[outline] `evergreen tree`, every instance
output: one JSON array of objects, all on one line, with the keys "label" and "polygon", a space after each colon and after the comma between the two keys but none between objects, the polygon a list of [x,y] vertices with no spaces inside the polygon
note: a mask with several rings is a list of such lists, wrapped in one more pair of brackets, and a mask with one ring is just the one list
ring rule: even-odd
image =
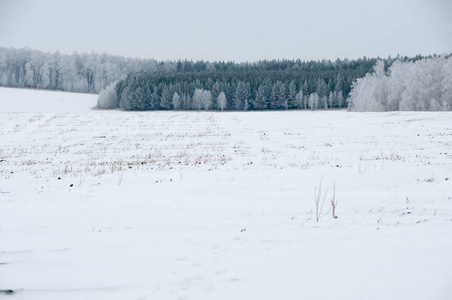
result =
[{"label": "evergreen tree", "polygon": [[160,97],[158,93],[158,88],[155,86],[153,89],[153,91],[149,99],[149,103],[148,105],[151,110],[154,110],[159,109],[160,103]]},{"label": "evergreen tree", "polygon": [[327,109],[329,108],[328,105],[328,98],[326,96],[322,96],[320,100],[320,107],[324,107],[322,108]]},{"label": "evergreen tree", "polygon": [[289,103],[288,88],[286,84],[287,83],[281,83],[278,98],[278,103],[277,105],[279,109],[283,109],[288,110],[289,106]]},{"label": "evergreen tree", "polygon": [[270,108],[273,109],[279,109],[278,105],[279,101],[280,84],[279,80],[278,82],[274,83],[271,90],[270,99]]},{"label": "evergreen tree", "polygon": [[271,91],[269,86],[265,84],[261,84],[257,90],[254,102],[254,108],[258,110],[262,110],[267,108],[267,103],[270,96]]},{"label": "evergreen tree", "polygon": [[240,81],[237,85],[235,94],[234,99],[234,106],[235,110],[244,110],[245,106],[245,102],[248,103],[248,101],[251,95],[250,86],[250,85],[242,81]]},{"label": "evergreen tree", "polygon": [[344,107],[344,103],[345,104],[343,95],[342,91],[339,91],[337,97],[337,101],[339,109],[340,108]]},{"label": "evergreen tree", "polygon": [[297,88],[295,82],[295,80],[293,80],[289,83],[288,90],[288,108],[293,109],[301,107],[299,106],[296,98],[297,92]]},{"label": "evergreen tree", "polygon": [[324,97],[328,96],[329,92],[328,86],[327,85],[324,80],[325,79],[319,78],[317,81],[316,93],[317,93],[319,97]]},{"label": "evergreen tree", "polygon": [[336,100],[336,93],[331,91],[330,92],[328,99],[328,104],[329,108],[333,108],[335,104]]},{"label": "evergreen tree", "polygon": [[193,101],[192,97],[188,94],[186,94],[186,109],[194,109]]},{"label": "evergreen tree", "polygon": [[[213,84],[211,92],[212,99],[217,99],[220,94],[222,91],[222,87],[219,81],[218,80]],[[212,105],[212,109],[216,109],[216,103],[213,102]]]},{"label": "evergreen tree", "polygon": [[164,86],[161,94],[160,101],[160,108],[163,109],[169,109],[171,108],[172,96],[171,91],[169,86]]},{"label": "evergreen tree", "polygon": [[[303,91],[301,90],[296,94],[295,99],[295,104],[296,102],[295,106],[298,110],[299,109],[303,108],[303,100],[304,98]],[[305,108],[306,110],[306,107]]]},{"label": "evergreen tree", "polygon": [[[306,78],[302,86],[302,90],[305,96],[309,96],[310,91],[309,90],[309,85],[307,80]],[[305,108],[306,110],[306,107]]]}]

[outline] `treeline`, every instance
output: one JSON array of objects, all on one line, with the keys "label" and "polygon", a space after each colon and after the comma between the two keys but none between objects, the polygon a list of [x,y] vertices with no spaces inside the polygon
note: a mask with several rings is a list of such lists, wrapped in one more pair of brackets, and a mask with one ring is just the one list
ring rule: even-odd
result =
[{"label": "treeline", "polygon": [[145,70],[151,72],[167,72],[175,69],[175,63],[171,62],[161,62],[151,59],[135,59],[112,55],[91,53],[75,53],[71,55],[67,55],[56,52],[54,53],[46,53],[36,50],[27,49],[3,48],[0,48],[0,86],[23,88],[46,89],[88,93],[98,93],[110,83],[119,79],[132,72],[136,72]]},{"label": "treeline", "polygon": [[[299,109],[341,108],[347,106],[347,99],[353,82],[371,71],[378,59],[370,59],[364,58],[356,60],[317,61],[283,60],[260,61],[255,63],[207,62],[196,62],[178,61],[174,72],[159,73],[153,72],[144,72],[132,73],[108,89],[115,88],[116,94],[111,98],[100,96],[98,106],[102,108],[109,108],[118,107],[125,110],[233,110],[239,111],[248,110],[264,110],[269,109],[276,110]],[[423,58],[419,56],[412,58],[389,58],[384,61],[389,67],[395,60],[414,61]]]},{"label": "treeline", "polygon": [[[312,61],[292,60],[267,60],[250,63],[191,61],[186,60],[170,61],[157,61],[153,59],[134,59],[120,56],[92,53],[76,53],[69,55],[58,53],[46,53],[30,49],[0,48],[0,86],[11,87],[45,89],[92,93],[100,93],[98,106],[102,108],[119,108],[127,110],[197,110],[201,109],[219,110],[310,109],[346,107],[353,82],[371,72],[378,59],[374,58]],[[388,58],[383,60],[385,72],[395,62],[414,62],[424,58],[420,56]]]},{"label": "treeline", "polygon": [[363,78],[358,79],[353,85],[349,100],[351,111],[395,111],[399,110],[406,111],[452,111],[452,56],[448,55],[446,56],[433,57],[411,62],[407,62],[395,61],[388,70],[383,61],[379,61],[374,68],[373,72],[368,74]]}]

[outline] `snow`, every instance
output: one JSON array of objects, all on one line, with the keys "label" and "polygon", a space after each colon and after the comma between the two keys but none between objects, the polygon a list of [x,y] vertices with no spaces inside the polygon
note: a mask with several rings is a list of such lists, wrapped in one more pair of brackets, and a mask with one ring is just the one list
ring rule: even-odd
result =
[{"label": "snow", "polygon": [[[452,113],[399,112],[391,113],[349,113],[345,111],[235,112],[133,112],[90,110],[97,102],[93,95],[8,89],[0,88],[0,290],[14,289],[16,293],[10,299],[386,299],[452,299]],[[323,216],[316,223],[314,193],[322,181],[321,190],[326,195]],[[334,184],[336,192],[338,218],[334,220],[328,210]],[[63,99],[61,105],[55,106],[55,99]]]},{"label": "snow", "polygon": [[19,89],[0,87],[0,102],[2,106],[0,110],[2,112],[30,112],[34,113],[39,112],[44,113],[73,113],[86,112],[97,104],[97,95],[91,94],[80,94],[74,93],[39,90],[27,89]]}]

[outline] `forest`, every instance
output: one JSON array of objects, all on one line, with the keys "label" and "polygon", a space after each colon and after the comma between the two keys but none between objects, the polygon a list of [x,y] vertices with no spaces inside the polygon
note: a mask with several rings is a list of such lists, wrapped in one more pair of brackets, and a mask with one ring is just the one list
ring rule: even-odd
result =
[{"label": "forest", "polygon": [[[47,53],[30,49],[0,48],[0,86],[24,88],[57,90],[99,94],[98,108],[132,110],[233,110],[237,111],[256,110],[319,109],[349,108],[356,111],[372,110],[425,109],[450,109],[449,82],[451,77],[450,60],[444,56],[414,57],[362,58],[354,60],[343,59],[310,61],[296,60],[268,60],[241,63],[220,61],[216,62],[180,60],[174,61],[161,61],[93,53],[74,53],[70,55],[58,53]],[[434,85],[425,80],[433,76],[441,96],[412,104],[413,99],[424,92],[405,87],[414,86],[430,91],[423,94],[429,98]],[[419,76],[418,72],[424,72],[426,76]],[[438,63],[431,67],[433,61]],[[401,99],[400,104],[395,99]]]},{"label": "forest", "polygon": [[152,59],[139,59],[105,54],[89,53],[78,53],[76,52],[71,55],[62,54],[58,52],[50,53],[25,48],[19,49],[2,47],[0,50],[0,86],[22,88],[43,89],[56,90],[85,93],[98,93],[110,83],[119,79],[130,73],[145,70],[149,72],[166,72],[165,68],[173,68],[174,63],[168,62],[158,62]]},{"label": "forest", "polygon": [[[353,82],[371,72],[378,59],[370,59],[365,58],[356,60],[317,61],[285,60],[258,61],[254,63],[208,62],[187,62],[177,61],[175,72],[143,72],[131,73],[125,78],[109,86],[99,97],[98,108],[120,108],[126,110],[232,110],[238,111],[257,110],[318,109],[327,109],[348,107],[347,99],[351,90]],[[382,60],[388,68],[394,61],[416,61],[423,58],[419,56],[414,58],[399,58]]]}]

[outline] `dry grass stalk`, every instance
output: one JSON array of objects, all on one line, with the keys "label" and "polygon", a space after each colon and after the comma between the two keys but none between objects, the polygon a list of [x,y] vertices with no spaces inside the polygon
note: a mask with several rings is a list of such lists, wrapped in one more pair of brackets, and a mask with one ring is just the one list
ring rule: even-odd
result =
[{"label": "dry grass stalk", "polygon": [[320,217],[321,218],[325,200],[326,199],[327,191],[325,194],[322,199],[322,188],[323,176],[320,181],[318,191],[316,186],[315,188],[315,192],[314,196],[315,204],[316,222],[319,222]]},{"label": "dry grass stalk", "polygon": [[336,191],[335,184],[333,181],[333,196],[331,200],[332,217],[335,219],[339,218],[338,217],[336,214],[336,209],[338,201],[335,197]]},{"label": "dry grass stalk", "polygon": [[327,212],[323,213],[324,206],[328,193],[328,187],[326,190],[323,196],[322,192],[322,188],[323,176],[320,181],[318,189],[315,186],[314,196],[315,204],[315,208],[316,222],[319,222],[320,218],[326,215],[330,212],[331,209],[332,213],[332,217],[335,219],[339,218],[336,214],[336,210],[338,201],[336,198],[336,193],[335,182],[333,182],[333,194],[331,200],[330,198],[330,203],[331,205]]}]

